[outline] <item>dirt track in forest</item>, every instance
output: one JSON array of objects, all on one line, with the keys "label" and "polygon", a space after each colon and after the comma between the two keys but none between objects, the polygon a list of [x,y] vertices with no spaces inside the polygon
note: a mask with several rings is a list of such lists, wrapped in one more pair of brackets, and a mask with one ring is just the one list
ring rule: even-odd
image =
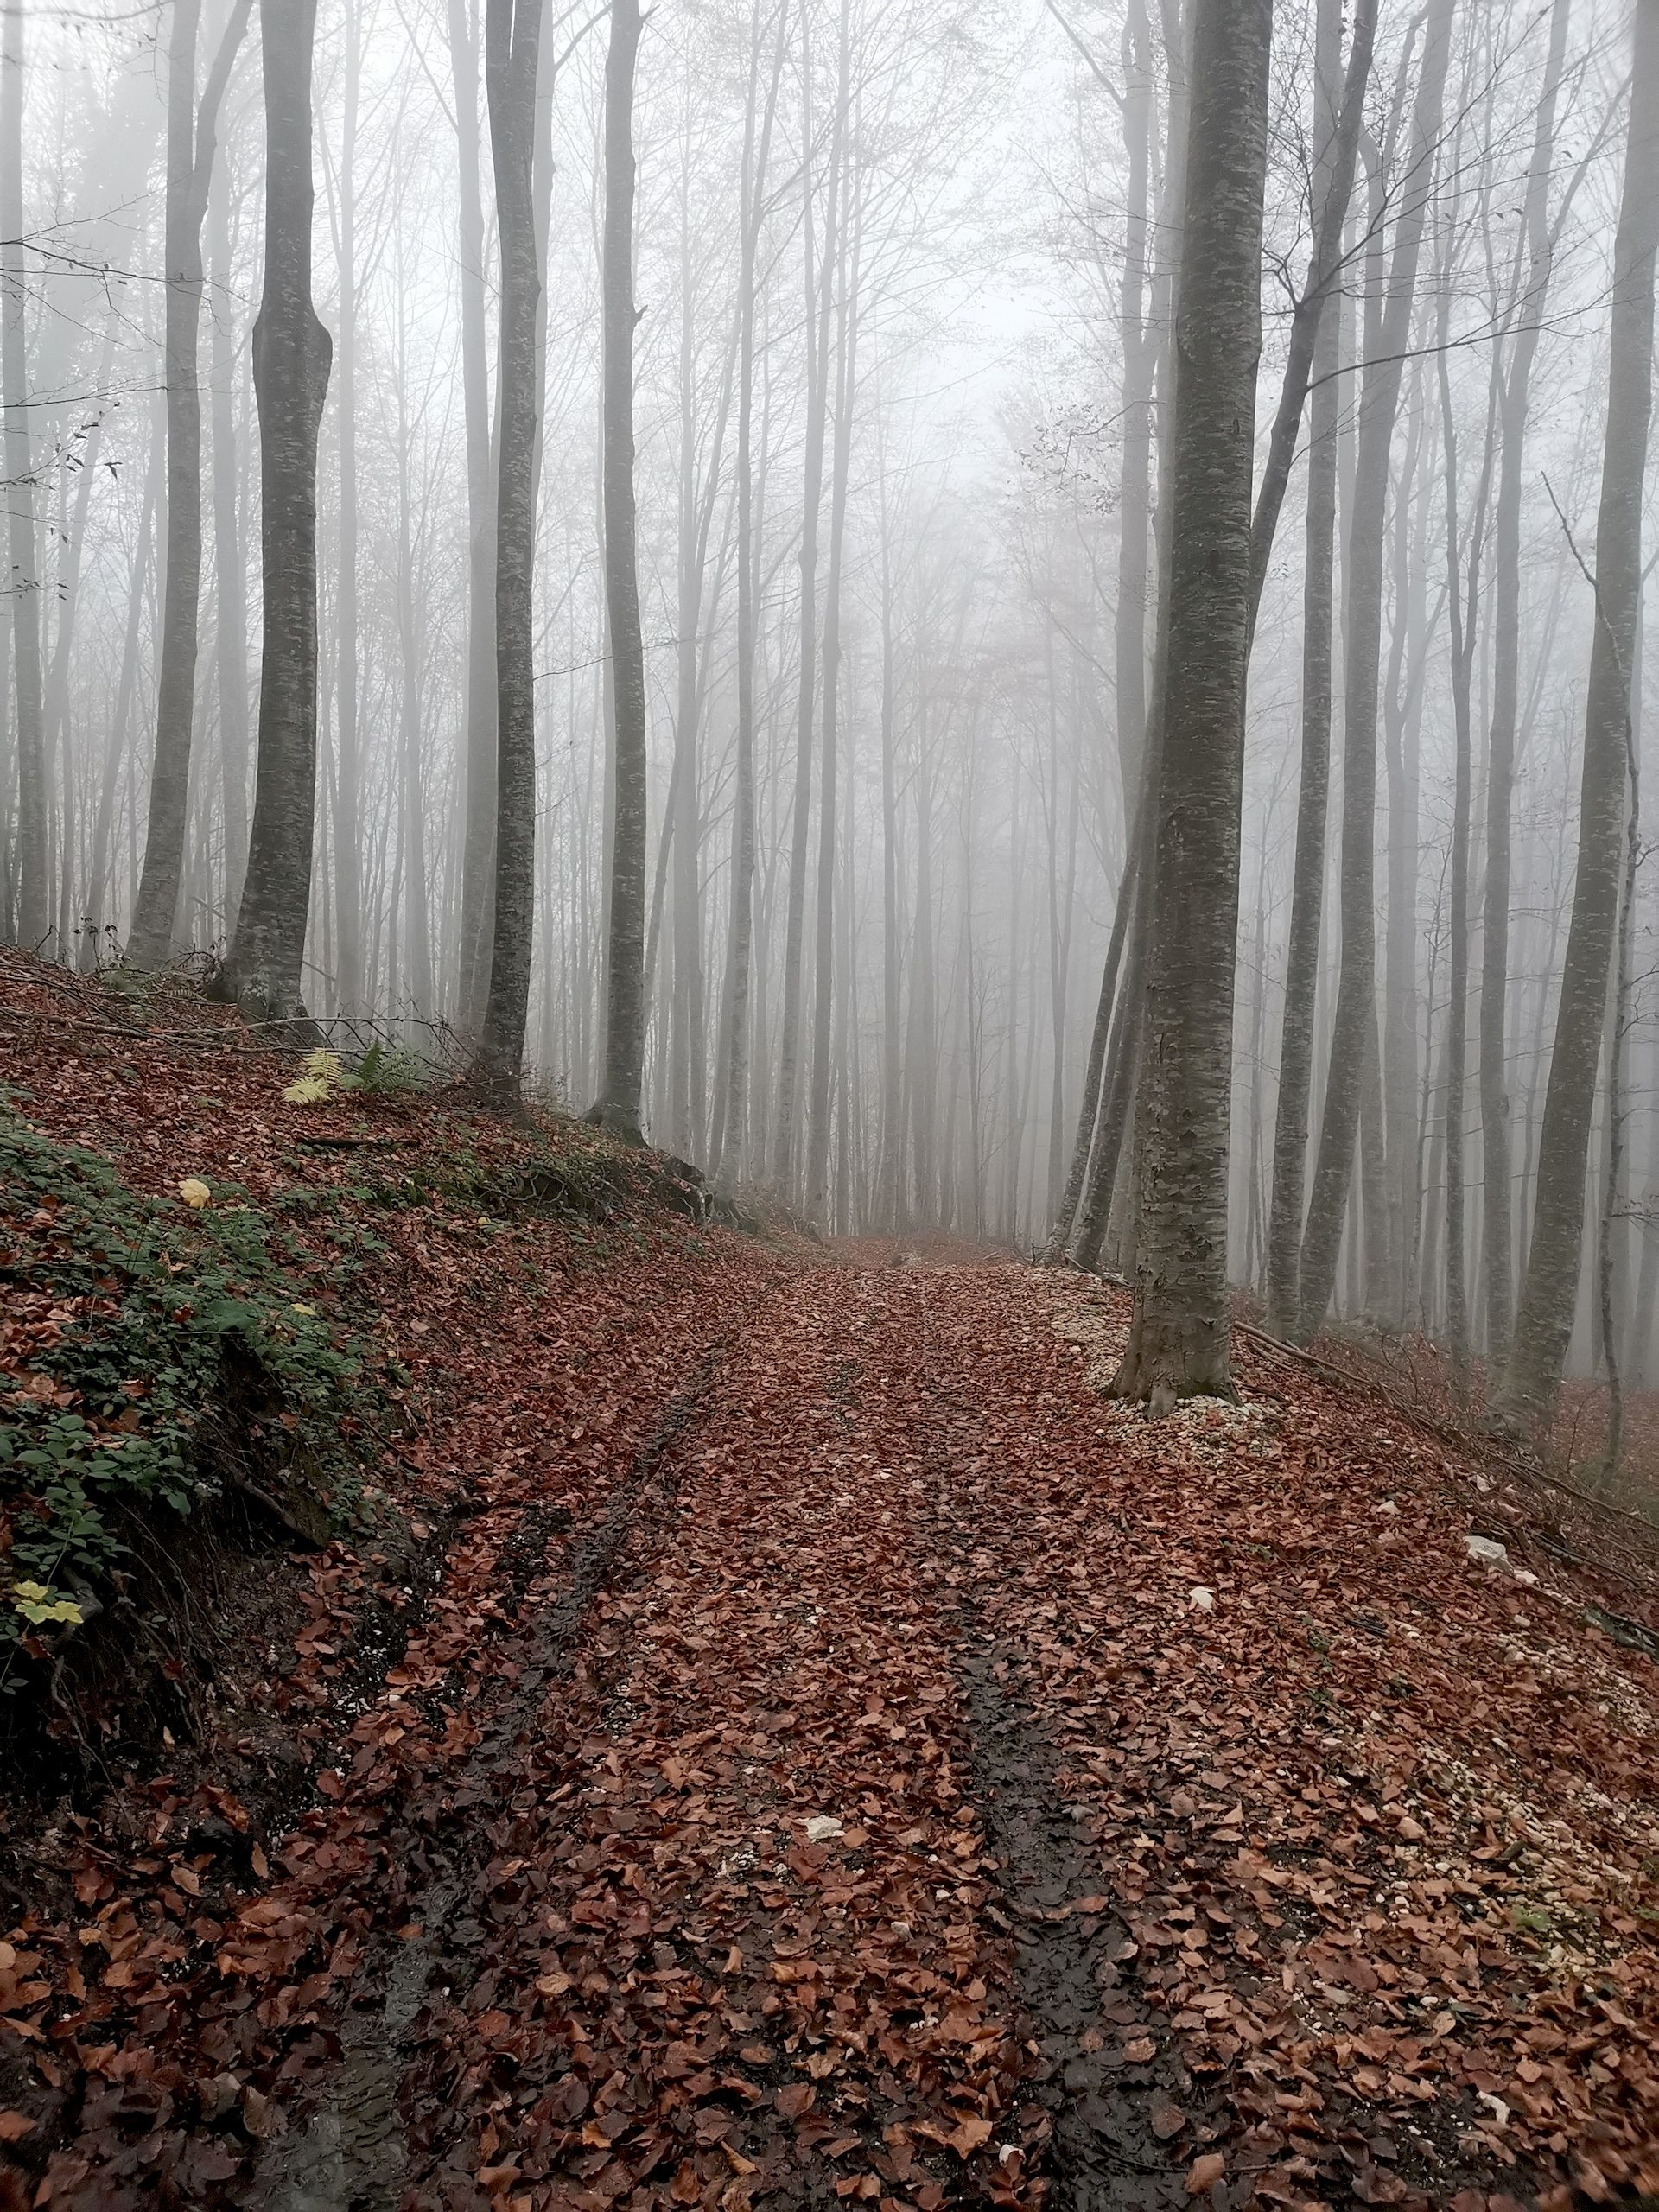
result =
[{"label": "dirt track in forest", "polygon": [[[743,1314],[670,1402],[596,1526],[572,1538],[558,1595],[526,1599],[498,1670],[511,1685],[448,1791],[485,1816],[439,1845],[405,1905],[421,1933],[389,1947],[374,1999],[346,2013],[341,2057],[318,2082],[309,2117],[270,2145],[250,2196],[272,2212],[391,2212],[407,2196],[448,2205],[557,2185],[580,2200],[608,2203],[659,2164],[674,2201],[911,2195],[925,2206],[962,2191],[1020,2202],[1047,2177],[1060,2203],[1125,2207],[1184,2202],[1189,2157],[1156,2132],[1189,2084],[1113,1961],[1128,1942],[1055,1779],[1056,1755],[1018,1690],[1020,1657],[981,1626],[973,1525],[952,1489],[959,1471],[985,1471],[995,1446],[965,1377],[946,1384],[929,1337],[937,1275],[892,1268],[815,1270]],[[512,2094],[490,2094],[507,2059]]]},{"label": "dirt track in forest", "polygon": [[[186,2005],[111,2014],[34,2202],[82,2207],[260,2205],[267,2212],[520,2212],[618,2206],[1136,2207],[1401,2203],[1489,2212],[1583,2183],[1637,2196],[1655,2162],[1653,1929],[1633,1913],[1655,1769],[1653,1663],[1570,1627],[1576,1599],[1471,1569],[1461,1538],[1484,1505],[1437,1446],[1350,1399],[1243,1363],[1249,1404],[1194,1408],[1152,1427],[1099,1395],[1122,1314],[1114,1293],[1008,1265],[921,1266],[874,1253],[730,1269],[705,1297],[679,1293],[579,1497],[519,1460],[510,1489],[466,1526],[404,1657],[354,1718],[268,1882],[231,1906]],[[499,1347],[533,1425],[534,1348]]]}]

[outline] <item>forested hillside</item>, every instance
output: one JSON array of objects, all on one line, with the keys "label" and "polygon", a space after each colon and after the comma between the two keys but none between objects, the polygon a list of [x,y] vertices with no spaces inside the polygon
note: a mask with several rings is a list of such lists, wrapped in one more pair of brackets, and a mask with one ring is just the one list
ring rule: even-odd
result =
[{"label": "forested hillside", "polygon": [[1659,1001],[1649,824],[1659,0],[0,0],[0,2211],[594,2212],[1395,2205],[1484,2212],[1659,2204]]}]

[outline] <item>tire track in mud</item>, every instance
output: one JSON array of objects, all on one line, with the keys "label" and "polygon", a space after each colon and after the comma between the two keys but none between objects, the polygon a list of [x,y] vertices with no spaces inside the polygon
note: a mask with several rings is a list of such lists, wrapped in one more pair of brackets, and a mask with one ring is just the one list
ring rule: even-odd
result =
[{"label": "tire track in mud", "polygon": [[1156,2044],[1149,2010],[1135,1997],[1127,1963],[1135,1952],[1128,1928],[1096,1893],[1100,1862],[1078,1842],[1077,1818],[1055,1783],[1053,1749],[1017,1687],[1019,1662],[964,1613],[957,1621],[963,1647],[960,1671],[972,1744],[974,1794],[988,1838],[1003,1871],[1005,1908],[1012,1923],[1020,1992],[1041,2047],[1034,2094],[1052,2114],[1048,2202],[1060,2212],[1160,2212],[1187,2202],[1185,2164],[1171,2164],[1153,2124],[1168,2062],[1128,2063],[1124,2052],[1140,2041]]},{"label": "tire track in mud", "polygon": [[[398,2095],[429,1990],[444,1959],[447,1936],[489,1856],[490,1840],[482,1822],[474,1819],[435,1851],[423,1885],[410,1903],[418,1930],[394,1946],[382,1946],[379,1976],[366,1966],[361,1978],[382,1982],[377,2003],[349,2009],[340,2030],[340,2051],[323,2096],[302,2126],[274,2139],[258,2164],[245,2201],[253,2212],[397,2212],[410,2181],[410,2152]],[[454,1792],[449,1820],[509,1799],[525,1764],[524,1741],[547,1693],[571,1673],[588,1615],[636,1534],[658,1523],[671,1506],[677,1480],[670,1455],[703,1409],[742,1328],[766,1293],[745,1307],[701,1357],[687,1382],[669,1399],[592,1529],[575,1542],[563,1589],[529,1624],[522,1619],[534,1580],[534,1556],[560,1529],[557,1517],[528,1507],[503,1551],[511,1571],[514,1613],[495,1640],[505,1648],[523,1630],[524,1657],[509,1697],[492,1714],[468,1763],[468,1777]]]},{"label": "tire track in mud", "polygon": [[[1060,1789],[1057,1749],[1021,1684],[1037,1662],[996,1630],[985,1608],[965,1595],[948,1616],[968,1736],[969,1789],[1000,1874],[1019,1991],[1039,2055],[1033,2066],[1033,2093],[1052,2117],[1045,2174],[1052,2212],[1169,2212],[1189,2202],[1185,2161],[1173,2162],[1156,2124],[1192,2088],[1135,1981],[1135,1946],[1128,1925],[1100,1892],[1104,1863],[1081,1828],[1084,1812]],[[991,1572],[978,1546],[995,1502],[996,1443],[985,1402],[954,1387],[936,1398],[924,1449],[933,1482],[938,1549],[969,1584]],[[924,1300],[911,1320],[914,1335],[925,1338],[938,1313]],[[959,1371],[949,1351],[928,1361],[934,1371]]]}]

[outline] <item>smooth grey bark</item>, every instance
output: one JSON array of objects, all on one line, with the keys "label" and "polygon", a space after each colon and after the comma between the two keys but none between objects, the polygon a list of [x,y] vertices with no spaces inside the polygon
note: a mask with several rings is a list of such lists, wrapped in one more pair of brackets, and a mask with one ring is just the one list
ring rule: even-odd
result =
[{"label": "smooth grey bark", "polygon": [[722,461],[741,339],[735,318],[721,378],[702,486],[697,483],[698,436],[690,222],[690,142],[688,131],[683,150],[680,199],[682,306],[679,359],[680,440],[675,747],[646,961],[647,984],[652,974],[666,860],[672,865],[672,988],[668,1008],[669,1046],[667,1056],[670,1140],[678,1152],[694,1160],[703,1158],[709,1089],[702,908],[702,820],[698,753],[713,629],[717,620],[726,549],[722,547],[712,594],[707,593],[710,536],[722,480]]},{"label": "smooth grey bark", "polygon": [[486,0],[486,83],[500,254],[499,431],[495,506],[496,816],[490,971],[473,1078],[487,1093],[508,1102],[519,1095],[526,1031],[535,905],[534,858],[536,791],[534,652],[535,455],[541,397],[537,315],[541,283],[533,191],[536,101],[543,0]]},{"label": "smooth grey bark", "polygon": [[737,593],[735,760],[728,947],[720,1046],[720,1065],[709,1162],[711,1180],[728,1198],[735,1187],[747,1133],[755,860],[755,608],[757,592],[753,451],[756,264],[788,9],[781,6],[770,88],[757,132],[760,46],[760,0],[753,1],[741,185],[735,478]]},{"label": "smooth grey bark", "polygon": [[1250,625],[1252,638],[1276,529],[1288,482],[1322,327],[1335,318],[1324,314],[1325,305],[1342,271],[1344,232],[1355,173],[1365,95],[1370,79],[1378,0],[1357,0],[1350,54],[1339,106],[1332,107],[1340,43],[1340,14],[1332,26],[1323,5],[1316,28],[1318,100],[1317,153],[1311,188],[1316,233],[1306,284],[1294,310],[1281,388],[1252,516],[1250,564]]},{"label": "smooth grey bark", "polygon": [[812,120],[810,52],[803,29],[804,144],[802,178],[807,384],[800,556],[799,659],[793,800],[785,927],[777,1117],[772,1134],[772,1179],[780,1196],[791,1194],[795,1178],[806,880],[809,863],[811,764],[817,670],[817,574],[829,381],[832,285],[836,255],[841,160],[846,107],[846,10],[843,5],[840,76],[826,183],[823,237],[815,256],[813,235]]},{"label": "smooth grey bark", "polygon": [[1605,1168],[1598,1226],[1598,1313],[1608,1391],[1608,1418],[1601,1477],[1606,1485],[1617,1481],[1621,1464],[1624,1415],[1624,1378],[1620,1346],[1618,1276],[1625,1271],[1619,1268],[1627,1109],[1624,1083],[1624,1061],[1632,1010],[1632,956],[1638,868],[1641,855],[1639,751],[1635,724],[1636,673],[1633,667],[1625,670],[1625,825],[1624,864],[1618,897],[1611,1013],[1607,1046]]},{"label": "smooth grey bark", "polygon": [[[880,750],[882,808],[882,984],[883,1033],[881,1128],[881,1224],[894,1234],[903,1230],[906,1192],[902,1075],[902,969],[899,936],[899,830],[897,766],[896,672],[891,520],[885,466],[880,470]],[[1014,842],[1017,848],[1020,779],[1014,777]],[[1016,889],[1011,927],[1017,944],[1019,914]]]},{"label": "smooth grey bark", "polygon": [[1524,245],[1528,277],[1515,305],[1516,331],[1499,409],[1500,467],[1494,517],[1494,605],[1491,719],[1487,758],[1486,828],[1479,1020],[1479,1069],[1483,1165],[1483,1238],[1490,1369],[1497,1373],[1507,1357],[1514,1311],[1512,1160],[1506,1010],[1509,971],[1512,799],[1515,775],[1520,642],[1522,516],[1532,371],[1551,282],[1556,232],[1548,223],[1548,205],[1556,106],[1563,67],[1570,0],[1554,0],[1543,86],[1537,110],[1517,259]]},{"label": "smooth grey bark", "polygon": [[256,1021],[287,1021],[305,1014],[301,985],[313,865],[318,693],[316,500],[317,445],[332,357],[331,339],[315,313],[311,291],[313,203],[311,79],[316,0],[261,0],[266,164],[264,293],[253,334],[253,372],[261,435],[263,631],[257,777],[247,871],[232,944],[213,986],[215,995],[238,1003]]},{"label": "smooth grey bark", "polygon": [[1077,1226],[1074,1257],[1085,1270],[1096,1268],[1120,1191],[1118,1172],[1142,1066],[1141,1039],[1146,999],[1147,946],[1155,861],[1155,793],[1166,706],[1171,595],[1173,442],[1179,346],[1174,343],[1184,229],[1175,213],[1176,194],[1185,188],[1189,126],[1187,36],[1179,0],[1160,0],[1161,29],[1169,77],[1168,168],[1157,194],[1158,229],[1164,244],[1152,290],[1151,325],[1163,334],[1156,356],[1158,481],[1160,487],[1155,544],[1158,592],[1151,693],[1144,725],[1136,837],[1140,846],[1137,881],[1126,941],[1118,1006],[1112,1018],[1097,1123],[1095,1127]]},{"label": "smooth grey bark", "polygon": [[[82,603],[81,585],[91,493],[103,440],[104,419],[100,413],[86,435],[76,477],[73,516],[60,552],[57,582],[58,617],[45,693],[46,742],[48,762],[60,750],[66,785],[73,780],[70,733],[72,715],[71,676],[74,644]],[[78,939],[77,964],[84,966],[91,915],[85,888],[70,913],[65,912],[73,889],[67,867],[60,889],[60,943],[65,954],[72,939]],[[92,389],[101,394],[109,391],[118,318],[112,311],[107,321]]]},{"label": "smooth grey bark", "polygon": [[[361,24],[357,0],[346,0],[337,242],[340,339],[337,353],[340,498],[337,601],[335,613],[337,800],[333,879],[339,932],[335,970],[340,1009],[353,1014],[364,1007],[363,906],[360,735],[359,724],[358,486],[356,410],[358,295],[356,155],[362,71]],[[400,518],[406,522],[407,499],[400,501]]]},{"label": "smooth grey bark", "polygon": [[1122,359],[1122,451],[1119,500],[1119,550],[1114,642],[1114,674],[1120,774],[1128,824],[1125,860],[1091,1033],[1071,1161],[1049,1230],[1044,1259],[1052,1264],[1061,1259],[1076,1226],[1095,1138],[1128,918],[1135,911],[1146,780],[1147,716],[1146,637],[1154,382],[1158,359],[1158,334],[1146,315],[1153,96],[1149,56],[1150,31],[1143,0],[1132,0],[1125,16],[1122,45],[1122,92],[1120,99],[1128,166],[1124,267],[1119,294],[1118,328]]},{"label": "smooth grey bark", "polygon": [[1494,452],[1497,391],[1495,363],[1482,464],[1468,531],[1466,561],[1459,538],[1458,454],[1448,364],[1449,287],[1442,290],[1438,360],[1445,463],[1446,594],[1450,614],[1454,736],[1454,796],[1450,862],[1451,899],[1445,1119],[1446,1274],[1446,1332],[1454,1383],[1459,1395],[1466,1394],[1469,1340],[1465,1260],[1465,1119],[1469,971],[1469,878],[1473,658],[1477,649],[1480,567]]},{"label": "smooth grey bark", "polygon": [[[1098,1265],[1120,1187],[1119,1174],[1141,1072],[1141,1034],[1146,991],[1146,950],[1151,907],[1152,860],[1147,849],[1156,797],[1148,788],[1144,792],[1137,832],[1137,855],[1121,988],[1107,1050],[1100,1106],[1077,1222],[1074,1255],[1079,1267],[1092,1272]],[[1154,752],[1148,749],[1144,779],[1150,784]]]},{"label": "smooth grey bark", "polygon": [[466,0],[448,0],[448,27],[455,105],[459,181],[459,273],[463,410],[467,467],[468,531],[464,801],[456,1017],[463,1039],[478,1037],[487,990],[493,927],[497,683],[495,646],[495,499],[492,461],[492,424],[486,346],[485,222],[480,187],[478,49]]},{"label": "smooth grey bark", "polygon": [[[1065,1125],[1065,1050],[1070,988],[1070,955],[1076,904],[1079,767],[1074,749],[1069,795],[1063,795],[1056,687],[1053,678],[1052,627],[1046,633],[1048,719],[1047,764],[1052,781],[1040,780],[1048,843],[1048,864],[1044,872],[1048,918],[1051,1044],[1047,1211],[1057,1212],[1061,1193]],[[1065,840],[1065,864],[1059,859],[1062,833]]]},{"label": "smooth grey bark", "polygon": [[1059,1263],[1070,1243],[1082,1196],[1097,1120],[1118,982],[1130,916],[1135,906],[1140,867],[1140,806],[1126,842],[1125,862],[1114,899],[1114,915],[1086,1062],[1077,1137],[1066,1181],[1053,1213],[1043,1255],[1046,1265]]},{"label": "smooth grey bark", "polygon": [[645,1020],[644,970],[647,859],[646,709],[636,551],[632,395],[634,312],[632,260],[635,168],[632,130],[634,75],[642,20],[637,0],[613,0],[605,92],[605,200],[602,269],[604,563],[614,692],[613,771],[613,829],[610,887],[605,1057],[600,1106],[602,1125],[627,1141],[643,1141],[640,1124]]},{"label": "smooth grey bark", "polygon": [[23,0],[10,0],[0,12],[0,398],[3,403],[3,455],[10,526],[10,607],[18,786],[16,934],[25,949],[43,950],[51,929],[48,854],[48,804],[41,676],[41,604],[26,341],[27,289],[23,254],[24,217],[22,173],[25,50]]},{"label": "smooth grey bark", "polygon": [[111,855],[118,771],[128,754],[128,739],[137,678],[142,628],[156,518],[162,497],[165,460],[163,435],[150,438],[137,546],[129,575],[127,612],[121,661],[93,829],[91,864],[86,898],[86,930],[82,941],[80,963],[84,970],[98,965],[106,928],[113,929],[107,909],[111,902]]},{"label": "smooth grey bark", "polygon": [[237,353],[231,334],[231,277],[232,263],[228,186],[223,162],[216,163],[210,184],[208,219],[213,278],[210,359],[211,471],[215,580],[215,670],[219,716],[224,849],[224,917],[226,929],[239,904],[247,854],[249,753],[246,574],[239,501],[234,398]]},{"label": "smooth grey bark", "polygon": [[1164,714],[1157,772],[1156,846],[1148,937],[1145,1067],[1138,1137],[1139,1211],[1135,1301],[1130,1340],[1113,1389],[1160,1413],[1189,1395],[1230,1392],[1226,1270],[1228,1153],[1245,690],[1249,654],[1250,510],[1272,11],[1269,0],[1198,0],[1194,10],[1179,304]]},{"label": "smooth grey bark", "polygon": [[[1119,505],[1119,552],[1114,626],[1114,671],[1120,777],[1126,812],[1138,804],[1142,787],[1147,715],[1146,640],[1150,530],[1151,467],[1154,447],[1153,402],[1159,334],[1147,321],[1149,175],[1154,106],[1149,26],[1143,0],[1128,0],[1122,36],[1122,119],[1128,165],[1124,264],[1119,297],[1118,328],[1122,359],[1122,448]],[[1086,1158],[1090,1138],[1080,1120],[1077,1153]],[[1110,1006],[1097,1007],[1096,1029],[1103,1032]]]},{"label": "smooth grey bark", "polygon": [[166,216],[165,359],[168,463],[164,589],[156,735],[144,859],[126,951],[129,964],[145,971],[162,966],[173,951],[184,853],[196,685],[202,538],[199,340],[204,276],[201,237],[216,150],[218,113],[250,14],[251,0],[234,1],[198,108],[194,79],[201,0],[175,0],[169,52]]},{"label": "smooth grey bark", "polygon": [[857,375],[861,231],[857,195],[851,190],[837,235],[843,242],[836,278],[835,357],[835,429],[831,463],[831,510],[823,638],[821,794],[815,938],[813,1032],[809,1100],[806,1188],[808,1217],[823,1224],[829,1220],[835,903],[837,852],[837,721],[841,675],[842,578]]},{"label": "smooth grey bark", "polygon": [[[1380,692],[1388,812],[1382,991],[1387,1051],[1383,1116],[1371,1142],[1392,1148],[1379,1183],[1376,1266],[1368,1266],[1365,1306],[1373,1315],[1406,1323],[1420,1310],[1422,1195],[1418,1095],[1419,1038],[1418,889],[1420,871],[1422,703],[1432,641],[1450,590],[1444,578],[1432,613],[1427,587],[1433,556],[1429,537],[1433,481],[1440,473],[1427,435],[1422,363],[1414,364],[1407,410],[1410,423],[1392,514],[1393,600],[1388,664]],[[1442,883],[1436,911],[1439,918],[1446,902]]]},{"label": "smooth grey bark", "polygon": [[[1268,1321],[1273,1333],[1294,1340],[1300,1328],[1300,1246],[1310,1118],[1314,1021],[1325,861],[1332,700],[1333,577],[1338,467],[1339,320],[1334,308],[1325,313],[1323,293],[1316,313],[1309,406],[1308,475],[1305,518],[1300,751],[1268,1230]],[[1321,0],[1316,27],[1317,148],[1315,203],[1329,207],[1338,126],[1336,89],[1340,60],[1340,0]],[[1353,83],[1358,37],[1348,68]]]},{"label": "smooth grey bark", "polygon": [[1345,567],[1344,773],[1340,877],[1341,962],[1320,1134],[1301,1256],[1301,1332],[1313,1335],[1325,1315],[1334,1284],[1346,1194],[1355,1162],[1368,1053],[1376,1052],[1375,821],[1383,563],[1390,454],[1426,214],[1433,191],[1455,0],[1430,0],[1411,134],[1411,149],[1384,301],[1370,333],[1360,395],[1354,496]]},{"label": "smooth grey bark", "polygon": [[1584,1193],[1601,1037],[1619,901],[1619,850],[1625,823],[1629,685],[1641,582],[1641,517],[1650,420],[1656,245],[1659,245],[1659,0],[1637,0],[1624,175],[1614,256],[1607,416],[1594,564],[1595,626],[1586,696],[1577,871],[1540,1141],[1535,1210],[1526,1271],[1498,1403],[1506,1417],[1543,1423],[1554,1409],[1572,1329],[1582,1250]]}]

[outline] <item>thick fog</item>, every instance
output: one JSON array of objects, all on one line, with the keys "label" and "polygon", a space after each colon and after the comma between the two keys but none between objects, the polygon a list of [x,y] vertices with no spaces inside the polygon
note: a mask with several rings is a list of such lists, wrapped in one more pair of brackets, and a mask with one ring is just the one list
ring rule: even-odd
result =
[{"label": "thick fog", "polygon": [[[1176,0],[661,0],[536,13],[526,0],[176,0],[135,8],[6,0],[0,152],[7,589],[0,601],[0,934],[53,962],[124,975],[177,969],[347,1050],[373,1039],[646,1135],[732,1191],[782,1198],[826,1231],[993,1240],[1135,1274],[1142,1204],[1173,1154],[1141,1142],[1172,976],[1149,855],[1180,855],[1183,673],[1204,640],[1174,561],[1175,314],[1205,146],[1192,142],[1193,8]],[[1658,550],[1647,455],[1659,67],[1654,0],[1279,0],[1267,93],[1250,547],[1258,580],[1231,863],[1174,926],[1237,930],[1235,974],[1189,1012],[1225,1081],[1226,1274],[1294,1338],[1334,1312],[1510,1367],[1516,1403],[1536,1401],[1564,1314],[1569,1369],[1648,1380],[1659,1359],[1659,1000],[1652,979],[1657,880],[1637,804],[1644,726],[1642,584]],[[1210,374],[1189,264],[1192,385]]]}]

